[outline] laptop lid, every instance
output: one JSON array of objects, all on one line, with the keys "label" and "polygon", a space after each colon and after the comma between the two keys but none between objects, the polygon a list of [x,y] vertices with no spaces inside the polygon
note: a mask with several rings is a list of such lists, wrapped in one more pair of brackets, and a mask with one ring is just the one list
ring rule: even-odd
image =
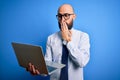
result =
[{"label": "laptop lid", "polygon": [[53,73],[54,71],[55,73],[55,70],[63,68],[65,65],[64,64],[60,64],[52,62],[47,61],[47,63],[44,59],[42,48],[41,46],[37,46],[33,45],[25,44],[20,43],[12,42],[12,45],[16,56],[18,61],[19,65],[25,68],[28,67],[29,62],[30,62],[35,65],[42,75],[48,75],[49,73],[49,75]]}]

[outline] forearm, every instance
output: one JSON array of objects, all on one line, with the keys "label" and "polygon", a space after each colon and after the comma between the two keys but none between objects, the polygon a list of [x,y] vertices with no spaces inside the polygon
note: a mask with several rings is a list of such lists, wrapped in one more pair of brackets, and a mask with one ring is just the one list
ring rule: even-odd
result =
[{"label": "forearm", "polygon": [[90,49],[89,39],[87,40],[82,43],[78,45],[74,45],[74,42],[71,41],[66,44],[68,45],[66,45],[69,51],[69,56],[70,58],[76,66],[83,67],[88,63],[90,56],[89,47]]}]

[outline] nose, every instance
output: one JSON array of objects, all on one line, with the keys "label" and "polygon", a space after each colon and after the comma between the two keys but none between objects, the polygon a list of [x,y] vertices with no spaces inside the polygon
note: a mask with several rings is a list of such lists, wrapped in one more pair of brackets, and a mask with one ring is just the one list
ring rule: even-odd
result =
[{"label": "nose", "polygon": [[61,22],[65,22],[65,19],[63,15],[61,18]]}]

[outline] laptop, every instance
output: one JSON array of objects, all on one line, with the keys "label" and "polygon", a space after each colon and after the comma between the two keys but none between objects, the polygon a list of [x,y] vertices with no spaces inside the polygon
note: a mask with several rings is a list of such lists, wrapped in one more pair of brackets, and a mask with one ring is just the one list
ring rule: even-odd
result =
[{"label": "laptop", "polygon": [[20,66],[25,68],[29,66],[27,65],[31,62],[40,72],[40,75],[50,75],[55,72],[55,71],[64,67],[66,65],[62,64],[61,64],[53,62],[45,61],[43,53],[43,50],[41,46],[39,46],[27,44],[20,43],[12,42],[12,46],[14,50],[18,63]]}]

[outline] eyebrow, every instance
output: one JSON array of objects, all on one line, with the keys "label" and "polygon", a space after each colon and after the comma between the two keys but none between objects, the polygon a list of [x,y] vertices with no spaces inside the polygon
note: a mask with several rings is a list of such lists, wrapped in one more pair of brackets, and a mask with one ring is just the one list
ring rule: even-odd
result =
[{"label": "eyebrow", "polygon": [[62,13],[64,14],[58,13],[59,15],[70,14],[75,14],[73,13]]}]

